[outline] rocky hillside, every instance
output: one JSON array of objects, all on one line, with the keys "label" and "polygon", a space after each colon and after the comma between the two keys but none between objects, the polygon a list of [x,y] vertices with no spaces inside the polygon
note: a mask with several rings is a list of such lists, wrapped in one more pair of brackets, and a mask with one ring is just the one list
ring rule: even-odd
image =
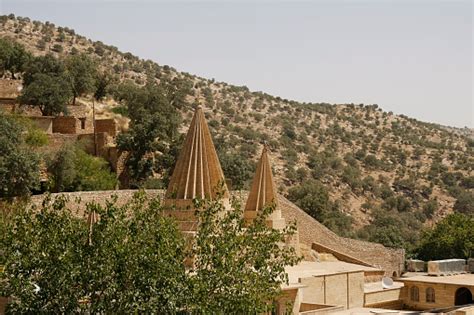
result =
[{"label": "rocky hillside", "polygon": [[[1,18],[0,36],[9,37],[23,44],[36,55],[50,53],[59,57],[85,51],[121,81],[129,80],[141,86],[152,79],[173,92],[173,103],[183,115],[183,129],[189,124],[193,106],[200,104],[204,107],[219,151],[236,154],[247,160],[255,160],[259,154],[261,142],[267,142],[272,150],[275,176],[280,192],[294,200],[305,188],[310,192],[312,183],[322,184],[330,199],[324,203],[344,214],[355,228],[370,225],[383,210],[382,217],[397,216],[404,222],[412,220],[417,222],[407,228],[409,232],[423,224],[429,224],[451,212],[458,200],[458,208],[463,206],[472,209],[472,198],[474,183],[474,141],[468,137],[472,130],[448,128],[384,111],[377,105],[301,103],[269,95],[263,92],[253,92],[244,86],[235,86],[199,77],[150,60],[143,60],[129,53],[120,52],[117,47],[109,46],[99,41],[95,42],[77,34],[71,29],[12,16]],[[110,99],[103,107],[110,110],[121,105]]]}]

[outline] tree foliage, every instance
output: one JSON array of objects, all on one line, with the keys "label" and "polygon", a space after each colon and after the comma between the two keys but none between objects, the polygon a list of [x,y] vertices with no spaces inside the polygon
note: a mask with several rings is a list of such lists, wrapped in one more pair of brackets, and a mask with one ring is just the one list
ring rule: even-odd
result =
[{"label": "tree foliage", "polygon": [[69,55],[65,61],[65,67],[67,72],[70,85],[70,89],[73,95],[73,106],[77,97],[85,93],[92,92],[95,90],[97,75],[96,65],[92,59],[85,54]]},{"label": "tree foliage", "polygon": [[190,272],[190,282],[192,295],[191,307],[192,313],[203,314],[224,314],[233,313],[237,314],[262,313],[269,312],[273,306],[268,303],[275,299],[281,291],[281,284],[288,281],[285,271],[285,266],[296,264],[299,259],[295,254],[294,249],[283,244],[295,233],[295,226],[291,225],[281,231],[266,227],[265,219],[275,208],[270,206],[260,213],[257,219],[247,226],[243,218],[243,212],[239,204],[234,202],[232,211],[223,212],[223,204],[219,201],[212,201],[204,200],[196,204],[200,221],[200,226],[191,252],[194,259],[194,265]]},{"label": "tree foliage", "polygon": [[155,153],[159,148],[159,144],[170,144],[178,135],[177,129],[180,121],[178,112],[170,103],[163,91],[160,87],[154,84],[149,84],[141,88],[126,84],[119,87],[119,93],[128,110],[128,114],[131,119],[130,128],[126,133],[121,133],[117,138],[117,143],[119,148],[129,152],[127,164],[133,182],[138,185],[152,174],[154,166]]},{"label": "tree foliage", "polygon": [[301,185],[290,188],[288,192],[288,199],[293,202],[302,209],[314,218],[338,234],[344,236],[350,235],[352,221],[351,217],[344,214],[339,210],[338,205],[330,200],[327,188],[320,182],[316,180],[309,180],[302,183]]},{"label": "tree foliage", "polygon": [[419,258],[425,260],[434,260],[454,258],[467,258],[474,257],[474,217],[465,215],[461,213],[454,213],[449,215],[439,222],[434,227],[424,230],[418,247],[415,251]]},{"label": "tree foliage", "polygon": [[67,112],[66,105],[69,100],[71,95],[65,75],[58,76],[54,76],[38,73],[33,76],[31,84],[25,86],[19,98],[20,103],[30,105],[37,106],[43,115],[48,116],[57,115]]},{"label": "tree foliage", "polygon": [[87,204],[87,213],[95,212],[101,219],[90,228],[85,219],[76,217],[66,207],[65,197],[59,197],[52,202],[47,200],[40,209],[19,211],[7,224],[6,229],[7,233],[1,236],[2,246],[6,246],[5,270],[0,295],[13,298],[7,310],[17,313],[134,313],[174,313],[182,306],[184,299],[185,278],[183,240],[172,221],[162,216],[158,200],[152,200],[145,203],[143,196],[136,196],[132,201],[123,207],[119,207],[112,201],[103,206],[96,204]]},{"label": "tree foliage", "polygon": [[[16,313],[120,313],[201,314],[258,313],[271,310],[271,301],[281,293],[281,284],[286,281],[285,266],[298,262],[293,249],[283,244],[294,231],[294,225],[281,232],[265,226],[265,218],[273,209],[268,207],[252,224],[246,226],[239,206],[235,205],[235,209],[222,214],[223,206],[220,201],[195,201],[199,211],[200,227],[194,240],[185,241],[172,219],[164,215],[158,199],[149,199],[143,192],[139,192],[126,204],[119,206],[114,197],[102,206],[95,203],[87,204],[84,217],[80,217],[68,208],[69,201],[63,195],[52,201],[48,196],[39,209],[21,209],[13,214],[7,222],[0,222],[0,243],[5,271],[0,276],[0,296],[12,297],[7,310]],[[91,214],[97,215],[98,221],[90,225],[86,219]],[[190,257],[194,257],[194,265],[187,271],[185,261],[189,261]]]},{"label": "tree foliage", "polygon": [[454,205],[454,210],[457,212],[462,213],[466,215],[470,215],[474,217],[474,193],[470,191],[464,190],[458,195],[458,196],[456,201]]},{"label": "tree foliage", "polygon": [[9,71],[12,79],[15,79],[15,74],[20,73],[24,71],[26,65],[31,58],[31,54],[20,44],[10,39],[6,38],[0,38],[0,73],[3,75],[5,71]]},{"label": "tree foliage", "polygon": [[115,174],[110,171],[108,164],[104,159],[87,154],[80,146],[67,143],[50,158],[47,163],[48,172],[50,176],[50,184],[52,191],[56,192],[69,191],[81,191],[104,190],[114,189],[117,182]]},{"label": "tree foliage", "polygon": [[11,198],[17,196],[27,196],[39,183],[39,156],[33,152],[25,139],[30,134],[27,130],[24,124],[14,117],[0,112],[0,198]]}]

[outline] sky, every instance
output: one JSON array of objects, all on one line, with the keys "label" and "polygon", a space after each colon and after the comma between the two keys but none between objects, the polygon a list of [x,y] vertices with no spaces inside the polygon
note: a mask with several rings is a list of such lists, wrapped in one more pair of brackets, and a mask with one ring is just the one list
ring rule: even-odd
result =
[{"label": "sky", "polygon": [[350,103],[378,104],[383,109],[424,121],[459,127],[474,128],[473,67],[473,1],[443,0],[367,0],[363,1],[337,0],[313,1],[227,0],[213,1],[183,0],[168,1],[136,0],[0,0],[0,14],[9,13],[72,28],[80,35],[118,47],[122,52],[130,52],[143,58],[172,66],[181,71],[238,85],[245,85],[254,91],[262,91],[284,98],[307,102]]}]

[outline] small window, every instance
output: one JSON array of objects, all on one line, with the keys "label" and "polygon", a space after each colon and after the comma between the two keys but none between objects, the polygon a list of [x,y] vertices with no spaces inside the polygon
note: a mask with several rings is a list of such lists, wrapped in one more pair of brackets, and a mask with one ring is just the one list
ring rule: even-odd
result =
[{"label": "small window", "polygon": [[410,297],[411,301],[413,301],[418,302],[419,300],[419,288],[415,286],[414,286],[410,288]]},{"label": "small window", "polygon": [[431,287],[430,287],[426,289],[426,302],[431,303],[435,303],[435,290]]},{"label": "small window", "polygon": [[81,129],[85,129],[85,124],[86,118],[80,118],[81,125]]}]

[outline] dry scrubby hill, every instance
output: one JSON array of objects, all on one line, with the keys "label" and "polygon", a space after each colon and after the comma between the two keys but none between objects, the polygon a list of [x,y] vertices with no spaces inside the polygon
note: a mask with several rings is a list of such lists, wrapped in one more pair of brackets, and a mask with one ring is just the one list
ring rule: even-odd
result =
[{"label": "dry scrubby hill", "polygon": [[[357,228],[371,223],[382,208],[387,216],[395,215],[408,222],[411,230],[423,222],[427,225],[450,212],[461,192],[472,194],[474,169],[473,142],[467,135],[472,135],[472,130],[448,128],[385,112],[376,105],[350,104],[340,105],[301,103],[276,97],[260,92],[252,92],[247,88],[198,77],[149,60],[143,60],[129,53],[122,53],[115,47],[92,41],[66,28],[12,16],[1,20],[0,36],[8,36],[23,44],[35,54],[53,53],[59,57],[80,52],[87,52],[121,81],[130,80],[141,86],[149,80],[154,80],[174,93],[173,103],[183,115],[183,128],[189,124],[194,104],[203,105],[217,145],[221,150],[238,154],[244,159],[255,159],[260,148],[259,144],[266,140],[272,149],[275,177],[281,193],[287,194],[290,187],[296,187],[313,179],[321,182],[328,191],[330,202],[322,201],[326,206],[337,209],[353,219],[352,223]],[[119,106],[112,99],[104,107]]]}]

